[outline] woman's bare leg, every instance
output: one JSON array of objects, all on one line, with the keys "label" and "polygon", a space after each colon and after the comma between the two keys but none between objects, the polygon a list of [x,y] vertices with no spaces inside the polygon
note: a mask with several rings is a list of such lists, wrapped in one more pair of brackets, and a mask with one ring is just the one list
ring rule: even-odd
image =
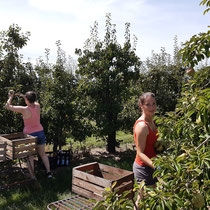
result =
[{"label": "woman's bare leg", "polygon": [[34,156],[31,156],[27,158],[27,164],[29,173],[32,179],[36,179],[34,172]]},{"label": "woman's bare leg", "polygon": [[50,172],[50,166],[48,157],[45,152],[45,144],[41,145],[37,145],[37,151],[41,158],[43,162],[46,169],[47,173]]}]

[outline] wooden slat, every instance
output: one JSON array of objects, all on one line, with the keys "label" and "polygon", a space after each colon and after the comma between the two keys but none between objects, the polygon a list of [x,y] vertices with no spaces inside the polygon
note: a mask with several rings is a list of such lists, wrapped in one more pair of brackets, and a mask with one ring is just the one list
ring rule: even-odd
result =
[{"label": "wooden slat", "polygon": [[6,143],[2,143],[1,141],[0,147],[1,145],[0,150],[0,162],[2,162],[6,160]]},{"label": "wooden slat", "polygon": [[119,180],[117,179],[122,178],[118,175],[105,172],[102,172],[103,176],[103,178],[108,180],[112,181]]},{"label": "wooden slat", "polygon": [[6,153],[6,157],[11,160],[12,158],[13,160],[13,154],[11,153]]},{"label": "wooden slat", "polygon": [[37,152],[35,151],[31,151],[29,152],[25,152],[17,154],[14,154],[13,157],[14,159],[19,158],[23,158],[35,155]]},{"label": "wooden slat", "polygon": [[79,166],[73,168],[79,170],[81,171],[94,170],[94,168],[98,166],[98,163],[97,162],[94,162],[86,164]]},{"label": "wooden slat", "polygon": [[12,152],[13,152],[13,146],[7,144],[6,150]]},{"label": "wooden slat", "polygon": [[0,155],[5,155],[5,150],[0,150]]},{"label": "wooden slat", "polygon": [[90,191],[84,189],[74,185],[72,185],[72,191],[77,194],[80,195],[81,195],[87,198],[91,198],[96,200],[98,201],[103,200],[103,197]]},{"label": "wooden slat", "polygon": [[13,144],[16,146],[22,144],[36,143],[36,139],[38,138],[34,137],[29,137],[31,138],[26,138],[22,139],[12,140]]},{"label": "wooden slat", "polygon": [[111,185],[111,181],[103,179],[103,178],[92,175],[78,170],[74,168],[73,169],[73,177],[77,177],[87,181],[90,182],[94,183],[100,186],[106,187],[110,187]]},{"label": "wooden slat", "polygon": [[24,133],[22,132],[16,132],[18,133],[6,134],[2,134],[1,137],[3,137],[7,139],[21,138],[25,137],[24,136]]},{"label": "wooden slat", "polygon": [[0,156],[0,162],[2,162],[6,160],[6,157],[4,156]]},{"label": "wooden slat", "polygon": [[31,150],[35,150],[36,149],[36,145],[26,145],[28,146],[23,146],[15,148],[15,152],[21,152],[25,150],[28,150],[26,151]]},{"label": "wooden slat", "polygon": [[6,147],[6,143],[2,141],[1,143],[0,141],[0,149],[5,149]]},{"label": "wooden slat", "polygon": [[118,191],[118,194],[121,194],[125,191],[131,190],[132,192],[133,186],[133,181],[129,181],[131,182],[127,182],[126,184],[123,184],[119,186],[114,188],[114,189]]},{"label": "wooden slat", "polygon": [[72,180],[72,185],[75,185],[88,190],[96,193],[102,195],[103,191],[104,191],[104,187],[101,187],[97,185],[94,183],[90,183],[81,179],[79,179],[75,177],[73,177]]},{"label": "wooden slat", "polygon": [[101,171],[103,171],[114,174],[120,175],[122,177],[126,175],[128,175],[132,173],[131,171],[121,169],[106,165],[99,163],[99,168],[100,166]]},{"label": "wooden slat", "polygon": [[1,136],[0,135],[0,140],[7,143],[7,145],[11,145],[12,147],[12,143],[11,140],[5,138]]},{"label": "wooden slat", "polygon": [[133,173],[131,174],[118,179],[112,181],[113,184],[115,181],[117,182],[116,187],[120,185],[124,182],[128,182],[129,181],[134,180],[134,174]]}]

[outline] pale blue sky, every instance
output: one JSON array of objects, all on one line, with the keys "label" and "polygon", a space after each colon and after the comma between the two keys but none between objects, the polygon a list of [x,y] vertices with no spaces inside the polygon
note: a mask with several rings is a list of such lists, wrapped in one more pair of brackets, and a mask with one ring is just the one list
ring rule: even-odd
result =
[{"label": "pale blue sky", "polygon": [[31,36],[27,46],[21,51],[25,59],[30,58],[32,62],[40,56],[44,56],[44,49],[48,47],[51,51],[50,59],[52,60],[56,54],[56,48],[55,41],[61,40],[63,50],[69,55],[75,57],[74,52],[76,48],[83,48],[85,40],[90,36],[90,28],[96,20],[99,24],[99,38],[103,39],[105,27],[105,15],[109,12],[112,16],[112,23],[116,25],[117,35],[117,39],[121,45],[124,41],[124,35],[125,23],[129,22],[131,25],[130,29],[131,35],[135,34],[138,38],[137,55],[143,60],[150,56],[153,49],[157,54],[161,47],[165,47],[167,52],[173,54],[174,35],[177,35],[179,43],[189,40],[192,35],[202,32],[207,32],[210,19],[210,12],[203,16],[204,6],[199,6],[201,0],[0,0],[0,30],[7,30],[12,23],[17,24],[21,27],[23,32],[27,31],[31,31]]}]

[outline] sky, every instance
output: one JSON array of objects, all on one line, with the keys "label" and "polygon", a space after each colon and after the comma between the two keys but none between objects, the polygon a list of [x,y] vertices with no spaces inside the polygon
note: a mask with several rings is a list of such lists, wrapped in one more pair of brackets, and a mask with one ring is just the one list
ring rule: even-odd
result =
[{"label": "sky", "polygon": [[40,57],[44,57],[46,48],[50,49],[49,59],[53,63],[56,56],[56,40],[61,40],[61,47],[66,54],[76,59],[75,50],[77,48],[83,49],[85,41],[90,37],[90,30],[96,20],[98,22],[99,38],[103,40],[105,33],[105,17],[107,13],[111,13],[111,23],[116,25],[117,39],[120,44],[124,43],[125,22],[131,23],[130,30],[131,38],[135,35],[138,39],[136,53],[142,61],[151,56],[153,51],[158,54],[163,46],[169,54],[173,55],[174,36],[177,36],[179,44],[183,43],[190,39],[193,35],[202,32],[207,32],[210,19],[210,12],[203,16],[205,6],[199,6],[201,0],[0,0],[0,31],[7,30],[11,24],[16,24],[21,28],[23,33],[29,31],[31,35],[27,45],[20,52],[23,56],[25,60],[29,60],[33,62]]}]

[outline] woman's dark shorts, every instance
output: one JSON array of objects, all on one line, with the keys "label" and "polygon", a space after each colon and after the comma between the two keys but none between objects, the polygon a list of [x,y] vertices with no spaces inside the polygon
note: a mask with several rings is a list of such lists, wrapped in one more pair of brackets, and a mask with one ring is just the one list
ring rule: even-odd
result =
[{"label": "woman's dark shorts", "polygon": [[39,132],[30,133],[29,135],[36,137],[37,137],[37,145],[41,145],[45,144],[45,135],[44,131],[37,131]]},{"label": "woman's dark shorts", "polygon": [[145,185],[153,185],[158,181],[156,177],[154,178],[153,179],[153,174],[155,170],[148,166],[141,166],[135,162],[134,161],[133,168],[134,176],[138,184],[140,184],[143,180],[145,181]]}]

